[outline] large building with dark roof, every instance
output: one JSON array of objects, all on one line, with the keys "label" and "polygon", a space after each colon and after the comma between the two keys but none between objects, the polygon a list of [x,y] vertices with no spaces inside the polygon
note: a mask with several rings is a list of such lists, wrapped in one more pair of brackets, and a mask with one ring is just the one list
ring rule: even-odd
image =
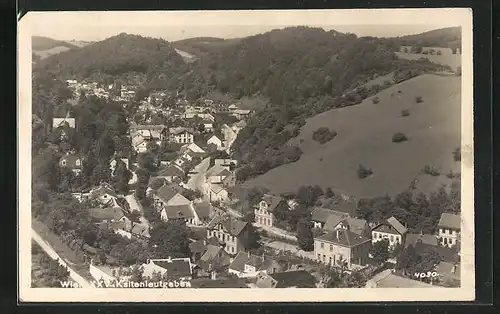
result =
[{"label": "large building with dark roof", "polygon": [[441,245],[451,247],[457,244],[458,241],[460,241],[461,219],[460,215],[449,213],[443,213],[439,221],[438,226],[438,232],[439,240]]},{"label": "large building with dark roof", "polygon": [[215,237],[223,244],[226,252],[232,255],[234,255],[241,251],[246,251],[248,244],[248,237],[249,223],[235,218],[225,214],[214,217],[207,225],[207,238]]},{"label": "large building with dark roof", "polygon": [[362,266],[367,264],[369,250],[371,246],[371,240],[368,238],[357,234],[347,229],[340,228],[330,232],[319,236],[314,239],[314,251],[316,260],[323,263],[331,266],[344,267],[348,269],[352,269],[356,266]]}]

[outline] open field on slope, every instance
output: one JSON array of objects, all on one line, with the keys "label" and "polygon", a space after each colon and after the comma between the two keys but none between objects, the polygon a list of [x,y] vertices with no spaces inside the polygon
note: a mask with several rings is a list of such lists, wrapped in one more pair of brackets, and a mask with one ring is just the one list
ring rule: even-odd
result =
[{"label": "open field on slope", "polygon": [[450,54],[436,55],[408,53],[396,52],[396,56],[401,59],[416,60],[421,58],[425,58],[434,63],[439,64],[446,65],[450,66],[452,70],[454,70],[461,65],[461,54]]},{"label": "open field on slope", "polygon": [[[301,185],[317,184],[324,188],[329,187],[343,191],[358,198],[379,196],[385,194],[394,195],[408,188],[411,182],[426,165],[434,165],[444,174],[459,170],[459,162],[454,162],[452,153],[460,144],[460,81],[460,77],[432,75],[428,74],[417,77],[393,86],[376,95],[381,101],[377,104],[372,104],[372,96],[358,105],[330,110],[308,119],[299,136],[290,141],[295,144],[299,144],[304,153],[298,162],[279,167],[244,183],[243,187],[265,186],[277,193],[295,191]],[[338,132],[337,137],[322,145],[312,140],[313,131],[324,126]],[[356,176],[359,163],[369,167],[374,171],[372,176],[361,180]],[[409,141],[400,143],[392,143],[392,135],[398,132],[403,132],[409,137]],[[407,109],[411,112],[409,117],[401,117],[401,111]],[[416,103],[415,96],[423,96],[423,103]],[[443,180],[444,176],[439,176],[435,180]],[[425,178],[425,182],[432,181],[432,178]]]},{"label": "open field on slope", "polygon": [[70,48],[62,46],[58,46],[50,49],[44,50],[34,50],[32,51],[42,59],[46,58],[51,55],[56,54],[69,50]]}]

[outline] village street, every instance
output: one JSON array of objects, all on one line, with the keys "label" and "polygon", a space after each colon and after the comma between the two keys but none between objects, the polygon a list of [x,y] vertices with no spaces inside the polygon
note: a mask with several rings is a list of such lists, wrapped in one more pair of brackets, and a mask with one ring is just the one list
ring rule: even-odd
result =
[{"label": "village street", "polygon": [[204,201],[208,199],[208,194],[207,187],[205,181],[205,174],[209,168],[210,162],[210,158],[208,157],[204,159],[199,164],[195,166],[190,175],[187,184],[188,188],[193,190],[197,190],[203,193],[204,197]]},{"label": "village street", "polygon": [[376,288],[376,286],[377,282],[383,279],[391,274],[393,270],[391,269],[387,269],[377,274],[366,282],[365,288]]},{"label": "village street", "polygon": [[68,266],[66,262],[60,257],[52,247],[52,246],[42,239],[40,235],[36,231],[32,229],[32,238],[49,256],[51,258],[57,261],[62,265],[66,267],[69,272],[70,278],[77,283],[83,288],[92,288],[91,284],[81,276]]},{"label": "village street", "polygon": [[298,248],[298,247],[299,246],[288,243],[264,237],[262,237],[262,241],[263,246],[272,248],[273,249],[280,251],[288,251],[294,254],[295,255],[310,259],[314,259],[314,252],[307,252]]},{"label": "village street", "polygon": [[141,205],[137,200],[134,195],[134,191],[131,191],[131,194],[126,195],[125,197],[130,207],[130,212],[137,211],[140,213],[140,219],[139,217],[141,224],[142,224],[149,227],[150,225],[148,221],[144,218],[144,213],[143,209]]}]

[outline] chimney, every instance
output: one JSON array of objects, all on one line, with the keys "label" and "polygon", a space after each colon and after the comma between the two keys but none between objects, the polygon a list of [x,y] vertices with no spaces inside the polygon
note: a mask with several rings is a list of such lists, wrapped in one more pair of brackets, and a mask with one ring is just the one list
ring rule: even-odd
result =
[{"label": "chimney", "polygon": [[203,245],[205,245],[206,247],[207,243],[206,239],[205,238],[203,241]]},{"label": "chimney", "polygon": [[148,258],[146,261],[146,264],[150,264],[151,262],[150,258],[149,260]]},{"label": "chimney", "polygon": [[172,262],[171,256],[168,256],[167,258],[167,262],[170,262],[168,263]]}]

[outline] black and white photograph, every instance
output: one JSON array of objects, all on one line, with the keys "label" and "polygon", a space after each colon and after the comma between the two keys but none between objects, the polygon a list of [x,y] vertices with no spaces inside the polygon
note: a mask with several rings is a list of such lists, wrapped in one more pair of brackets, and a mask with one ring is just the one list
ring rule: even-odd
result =
[{"label": "black and white photograph", "polygon": [[19,187],[19,287],[21,301],[123,302],[410,301],[474,300],[474,190],[472,70],[472,15],[469,9],[440,9],[286,10],[222,11],[30,12],[19,21]]}]

